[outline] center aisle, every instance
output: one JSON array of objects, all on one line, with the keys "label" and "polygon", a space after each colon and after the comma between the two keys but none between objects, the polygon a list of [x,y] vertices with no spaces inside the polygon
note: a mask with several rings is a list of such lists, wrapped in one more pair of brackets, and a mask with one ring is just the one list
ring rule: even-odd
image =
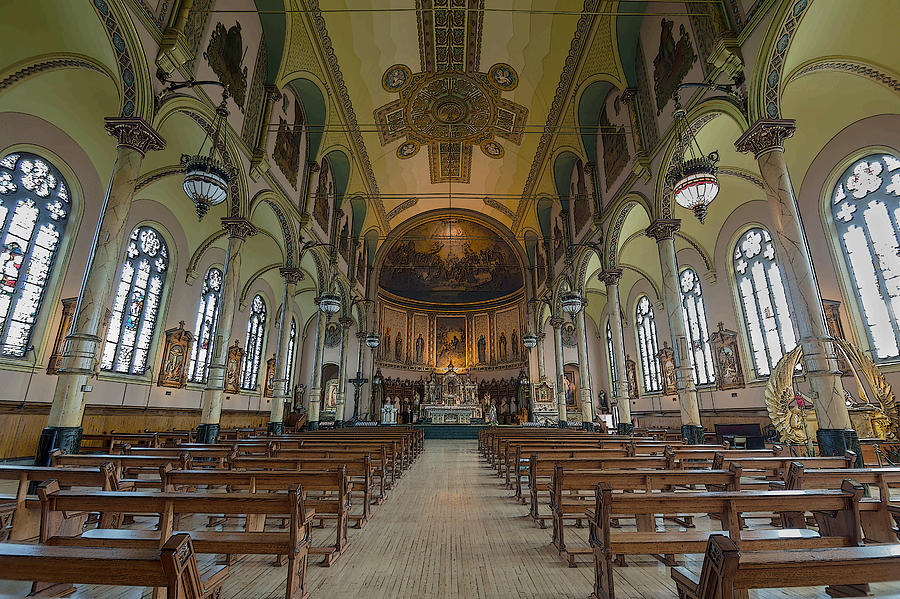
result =
[{"label": "center aisle", "polygon": [[424,598],[586,598],[591,592],[592,568],[586,564],[576,569],[565,567],[550,543],[550,531],[537,528],[524,515],[528,509],[509,498],[511,494],[479,459],[476,441],[428,440],[424,452],[398,484],[385,504],[381,506],[361,534],[353,535],[350,547],[332,568],[311,567],[308,580],[309,591],[315,599],[345,599],[352,596],[367,599]]}]

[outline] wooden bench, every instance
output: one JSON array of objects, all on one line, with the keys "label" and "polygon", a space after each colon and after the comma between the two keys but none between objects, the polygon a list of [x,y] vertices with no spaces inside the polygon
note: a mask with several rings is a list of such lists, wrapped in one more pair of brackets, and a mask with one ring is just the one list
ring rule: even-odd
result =
[{"label": "wooden bench", "polygon": [[[579,528],[593,502],[598,484],[613,491],[639,492],[641,496],[659,491],[672,491],[678,488],[701,486],[729,491],[740,491],[741,470],[739,465],[733,463],[728,470],[572,470],[558,463],[555,467],[550,489],[550,507],[553,525],[552,542],[569,567],[576,567],[576,555],[587,555],[592,553],[590,546],[574,547],[567,543],[565,537],[566,522],[575,521]],[[636,512],[617,510],[613,515],[617,520],[623,517],[636,519],[638,531],[654,531],[656,513]],[[690,518],[681,517],[677,515],[697,513],[691,505],[679,508],[668,503],[672,510],[658,513],[674,519],[679,525],[689,528],[694,526]]]},{"label": "wooden bench", "polygon": [[[190,534],[195,552],[201,553],[233,555],[248,554],[276,555],[278,559],[276,565],[282,565],[281,556],[287,556],[286,599],[304,599],[309,596],[304,585],[310,547],[309,528],[314,512],[305,507],[302,488],[296,487],[285,493],[256,494],[236,493],[103,492],[85,493],[74,491],[60,491],[54,480],[38,487],[42,509],[41,540],[43,544],[59,547],[92,547],[110,550],[157,549],[173,534]],[[159,515],[158,530],[141,530],[106,528],[90,529],[79,535],[60,535],[60,525],[69,511],[96,509],[115,512],[154,513]],[[178,516],[193,514],[247,514],[251,530],[237,531],[200,530],[174,531]],[[289,525],[287,532],[269,532],[254,529],[252,515],[260,515],[263,521],[267,515],[278,516],[288,514]]]},{"label": "wooden bench", "polygon": [[812,551],[773,550],[767,551],[743,551],[733,539],[723,535],[715,534],[710,536],[706,550],[701,573],[698,577],[683,568],[673,568],[671,575],[675,582],[680,599],[746,599],[748,589],[803,587],[834,585],[828,588],[828,594],[834,597],[868,596],[868,583],[900,580],[900,545],[882,545],[859,547],[817,549]]},{"label": "wooden bench", "polygon": [[279,446],[271,457],[276,458],[317,457],[330,457],[338,455],[345,455],[365,453],[369,454],[375,466],[380,462],[382,474],[385,478],[385,489],[392,489],[397,480],[402,474],[404,468],[402,454],[396,441],[391,442],[323,444],[317,443],[305,443],[296,447]]},{"label": "wooden bench", "polygon": [[[716,531],[686,530],[640,530],[636,532],[612,531],[611,520],[616,513],[643,516],[689,511],[698,514],[720,514],[723,531],[741,548],[767,550],[858,546],[861,541],[858,506],[863,493],[862,486],[847,479],[840,490],[794,491],[753,491],[694,493],[613,493],[609,484],[598,484],[595,508],[588,512],[594,567],[594,597],[600,599],[615,599],[612,567],[617,555],[651,555],[656,556],[704,552],[709,536]],[[808,529],[804,520],[801,528],[785,528],[770,530],[741,530],[740,519],[741,514],[759,512],[795,512],[799,504],[814,514],[819,532]]]},{"label": "wooden bench", "polygon": [[[758,479],[756,483],[767,488],[768,481],[783,480],[792,462],[800,462],[811,468],[851,468],[855,462],[856,454],[849,451],[844,456],[814,457],[779,456],[767,457],[741,457],[720,452],[714,456],[711,467],[715,469],[727,468],[730,461],[738,461],[742,466],[745,477]],[[751,479],[747,484],[755,484]]]},{"label": "wooden bench", "polygon": [[[137,488],[159,488],[159,482],[158,475],[160,467],[170,463],[173,468],[189,469],[194,465],[189,454],[183,452],[177,456],[154,456],[132,455],[102,454],[66,454],[56,451],[51,454],[51,466],[58,467],[74,466],[79,467],[97,467],[104,463],[112,463],[116,469],[116,475],[121,483],[131,483]],[[151,479],[141,479],[141,475],[149,475]]]},{"label": "wooden bench", "polygon": [[82,434],[82,449],[99,449],[108,453],[114,453],[127,443],[133,446],[155,447],[159,447],[159,434],[154,432],[149,432],[145,433],[113,433],[91,434]]},{"label": "wooden bench", "polygon": [[43,581],[36,582],[30,597],[58,597],[72,592],[72,584],[160,587],[165,588],[168,599],[202,599],[218,597],[228,572],[227,566],[218,566],[202,581],[190,537],[186,534],[178,534],[167,539],[160,548],[143,550],[70,547],[57,547],[4,543],[0,544],[0,579],[9,580],[32,581],[38,574]]}]

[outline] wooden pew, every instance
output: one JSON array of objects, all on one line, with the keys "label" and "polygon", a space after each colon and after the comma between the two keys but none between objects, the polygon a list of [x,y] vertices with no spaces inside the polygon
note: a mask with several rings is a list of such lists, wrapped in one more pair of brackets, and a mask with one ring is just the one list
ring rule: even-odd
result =
[{"label": "wooden pew", "polygon": [[[717,469],[727,468],[730,462],[736,460],[742,465],[744,476],[758,479],[757,483],[767,487],[768,481],[783,480],[789,467],[792,462],[800,462],[811,468],[852,468],[857,455],[849,450],[844,456],[818,457],[777,456],[771,457],[740,457],[720,452],[714,456],[711,467]],[[747,482],[754,485],[753,481]]]},{"label": "wooden pew", "polygon": [[503,468],[505,472],[505,483],[508,488],[521,489],[520,477],[527,474],[530,455],[539,455],[547,453],[556,454],[570,454],[574,457],[595,458],[622,458],[630,456],[627,448],[598,448],[592,445],[588,446],[555,445],[551,446],[516,444],[509,447]]},{"label": "wooden pew", "polygon": [[[655,555],[699,553],[705,550],[709,535],[715,532],[692,529],[687,531],[667,530],[663,532],[648,530],[635,532],[613,531],[610,522],[615,513],[642,516],[690,511],[696,514],[722,514],[722,528],[740,548],[765,550],[784,549],[814,549],[826,547],[852,547],[861,544],[858,504],[863,494],[862,486],[847,479],[840,490],[796,491],[753,491],[694,493],[613,493],[609,484],[598,485],[594,509],[588,512],[594,567],[594,597],[600,599],[615,599],[612,567],[617,555]],[[741,530],[740,519],[741,513],[796,511],[798,504],[813,513],[818,525],[818,532],[805,528],[805,519],[801,528],[765,530]]]},{"label": "wooden pew", "polygon": [[818,549],[811,551],[772,550],[766,551],[743,551],[733,539],[719,534],[710,536],[699,578],[683,568],[673,568],[671,575],[676,584],[679,596],[684,599],[740,599],[748,597],[748,589],[803,587],[832,585],[827,590],[829,595],[837,597],[868,596],[868,583],[900,580],[900,545],[878,545],[874,546]]},{"label": "wooden pew", "polygon": [[890,543],[896,539],[892,526],[892,519],[889,509],[891,489],[900,488],[900,467],[864,468],[809,469],[805,463],[792,462],[784,479],[784,489],[839,489],[843,479],[849,478],[859,483],[869,486],[868,491],[874,488],[878,490],[878,499],[864,498],[860,505],[860,517],[866,541]]},{"label": "wooden pew", "polygon": [[[257,554],[279,556],[276,565],[282,565],[281,556],[287,556],[286,599],[304,599],[309,596],[304,584],[310,546],[309,528],[314,512],[306,507],[302,489],[295,487],[284,493],[253,494],[241,493],[106,492],[86,493],[74,491],[60,491],[54,480],[38,487],[42,509],[41,542],[55,547],[91,547],[118,550],[146,549],[159,548],[172,534],[190,534],[196,553],[223,554]],[[97,509],[122,512],[159,514],[159,526],[157,530],[110,529],[99,528],[88,530],[79,535],[59,534],[60,524],[71,510]],[[266,532],[262,530],[228,531],[207,530],[173,531],[178,516],[189,514],[246,514],[251,523],[255,514],[262,517],[288,515],[288,532]]]},{"label": "wooden pew", "polygon": [[887,507],[889,513],[893,518],[897,527],[894,530],[897,536],[898,540],[900,540],[900,504],[889,504]]},{"label": "wooden pew", "polygon": [[82,434],[82,449],[99,449],[109,454],[116,453],[120,448],[126,444],[134,446],[159,447],[159,433],[151,432],[145,433],[118,433]]},{"label": "wooden pew", "polygon": [[[108,462],[114,464],[120,483],[131,483],[137,488],[159,488],[158,472],[160,467],[170,463],[173,468],[189,469],[194,465],[189,454],[183,452],[178,456],[153,456],[131,455],[97,454],[66,454],[56,451],[51,454],[51,466],[58,467],[74,466],[79,467],[96,467]],[[141,475],[150,475],[152,479],[140,479]]]},{"label": "wooden pew", "polygon": [[168,599],[212,599],[218,597],[228,572],[225,566],[218,567],[202,581],[190,537],[186,534],[178,534],[167,539],[159,549],[119,549],[41,546],[5,543],[0,544],[0,579],[9,580],[32,581],[38,572],[43,580],[28,597],[57,597],[72,590],[72,584],[160,587],[165,588]]},{"label": "wooden pew", "polygon": [[403,459],[402,454],[396,441],[385,442],[329,443],[304,443],[294,447],[279,446],[271,457],[278,458],[313,457],[317,454],[321,457],[331,457],[338,454],[367,453],[371,456],[374,465],[381,462],[382,473],[386,480],[385,487],[391,490],[403,471]]},{"label": "wooden pew", "polygon": [[[552,541],[569,567],[576,567],[576,555],[587,555],[592,553],[591,547],[573,547],[565,541],[566,522],[574,521],[580,526],[593,502],[595,491],[599,485],[614,491],[637,492],[642,496],[660,491],[671,491],[678,487],[700,486],[732,491],[740,491],[741,470],[739,465],[733,463],[728,470],[572,470],[557,462],[550,487],[550,506],[553,524]],[[617,510],[612,516],[620,518],[635,517],[639,531],[655,531],[655,514]],[[697,513],[691,505],[679,508],[669,503],[671,510],[657,513],[667,516]],[[681,518],[677,522],[682,526],[693,528],[693,523]]]}]

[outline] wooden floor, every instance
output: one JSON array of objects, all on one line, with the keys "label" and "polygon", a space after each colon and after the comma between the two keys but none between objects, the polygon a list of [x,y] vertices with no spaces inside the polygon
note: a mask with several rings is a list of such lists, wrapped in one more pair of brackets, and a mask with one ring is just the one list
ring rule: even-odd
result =
[{"label": "wooden floor", "polygon": [[[525,516],[527,509],[509,498],[510,494],[480,461],[475,441],[429,440],[425,452],[405,475],[363,531],[350,530],[350,547],[331,569],[311,564],[308,582],[313,599],[475,598],[508,598],[585,599],[591,592],[592,567],[586,560],[577,568],[567,568],[550,543],[550,531],[537,528]],[[245,559],[233,567],[223,593],[223,599],[276,599],[283,596],[285,569],[272,567],[270,558],[259,556]],[[629,567],[616,569],[617,598],[626,599],[659,599],[676,596],[667,568],[650,557],[629,561]],[[140,589],[82,586],[73,598],[136,599],[143,594]],[[768,590],[752,596],[763,599],[782,597],[827,597],[821,589]],[[0,582],[0,592],[15,592],[24,588],[21,584]],[[899,585],[873,585],[876,593],[900,592]],[[687,556],[687,565],[697,571],[702,556]],[[331,528],[315,531],[314,542],[322,535],[334,534]],[[585,536],[572,528],[571,542]]]}]

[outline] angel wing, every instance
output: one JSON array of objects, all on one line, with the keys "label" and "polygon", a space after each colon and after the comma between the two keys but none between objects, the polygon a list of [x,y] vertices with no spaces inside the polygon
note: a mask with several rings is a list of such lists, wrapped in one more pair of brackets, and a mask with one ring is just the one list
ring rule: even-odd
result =
[{"label": "angel wing", "polygon": [[883,375],[880,370],[867,353],[851,344],[846,340],[835,338],[834,342],[848,358],[857,374],[864,377],[875,397],[880,409],[890,422],[886,432],[886,440],[893,441],[900,440],[900,409],[893,393],[892,388]]},{"label": "angel wing", "polygon": [[794,371],[799,360],[802,350],[801,345],[782,357],[772,371],[766,384],[765,393],[766,404],[768,413],[782,441],[792,443],[806,443],[806,432],[802,428],[798,429],[791,424],[791,413],[789,407],[794,395],[793,384]]}]

